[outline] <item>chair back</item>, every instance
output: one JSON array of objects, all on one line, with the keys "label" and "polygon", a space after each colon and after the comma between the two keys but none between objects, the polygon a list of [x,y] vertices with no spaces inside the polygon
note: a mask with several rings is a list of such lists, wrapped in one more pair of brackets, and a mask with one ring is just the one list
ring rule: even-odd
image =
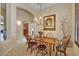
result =
[{"label": "chair back", "polygon": [[[59,42],[58,46],[57,44],[56,51],[57,49],[56,54],[57,55],[57,51],[59,51],[59,52],[64,53],[65,57],[66,55],[66,50],[68,46],[68,45],[70,42],[70,40],[71,36],[69,35],[65,36],[67,37],[63,37],[63,40],[59,41]],[[61,44],[60,45],[60,43],[61,43]]]},{"label": "chair back", "polygon": [[26,41],[27,39],[28,44],[32,39],[31,36],[27,36]]},{"label": "chair back", "polygon": [[62,46],[63,44],[66,48],[67,47],[70,41],[71,36],[69,35],[65,37],[64,37],[62,41]]}]

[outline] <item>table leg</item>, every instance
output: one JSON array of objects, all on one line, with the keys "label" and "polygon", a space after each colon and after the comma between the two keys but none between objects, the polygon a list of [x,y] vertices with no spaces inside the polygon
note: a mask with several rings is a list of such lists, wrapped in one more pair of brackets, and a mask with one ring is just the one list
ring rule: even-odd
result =
[{"label": "table leg", "polygon": [[54,43],[53,45],[53,52],[54,50]]},{"label": "table leg", "polygon": [[49,56],[51,56],[51,48],[52,48],[50,44],[49,46]]}]

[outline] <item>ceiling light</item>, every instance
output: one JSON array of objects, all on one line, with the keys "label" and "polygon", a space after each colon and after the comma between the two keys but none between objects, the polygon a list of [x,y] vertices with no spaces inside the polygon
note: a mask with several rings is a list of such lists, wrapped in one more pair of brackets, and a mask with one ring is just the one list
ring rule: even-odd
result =
[{"label": "ceiling light", "polygon": [[17,21],[17,25],[20,26],[21,25],[21,21]]},{"label": "ceiling light", "polygon": [[35,16],[35,20],[37,24],[37,25],[41,25],[42,24],[41,19],[42,21],[42,12],[41,14],[42,10],[42,4],[40,3],[36,4],[39,5],[40,10],[39,15],[39,22]]}]

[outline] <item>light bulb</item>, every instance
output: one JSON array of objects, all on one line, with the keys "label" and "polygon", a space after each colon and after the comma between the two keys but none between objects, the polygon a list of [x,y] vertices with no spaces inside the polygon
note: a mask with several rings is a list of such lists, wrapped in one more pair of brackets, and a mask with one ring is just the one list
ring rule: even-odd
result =
[{"label": "light bulb", "polygon": [[17,25],[20,26],[21,25],[21,21],[17,21]]},{"label": "light bulb", "polygon": [[41,19],[42,19],[41,15],[40,18]]},{"label": "light bulb", "polygon": [[1,24],[4,24],[2,21]]},{"label": "light bulb", "polygon": [[37,22],[37,18],[35,18],[36,23]]},{"label": "light bulb", "polygon": [[47,19],[46,17],[45,20]]}]

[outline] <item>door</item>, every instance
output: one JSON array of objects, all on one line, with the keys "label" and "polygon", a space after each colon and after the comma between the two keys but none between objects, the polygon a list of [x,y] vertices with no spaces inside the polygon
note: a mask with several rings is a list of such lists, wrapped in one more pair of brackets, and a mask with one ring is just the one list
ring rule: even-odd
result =
[{"label": "door", "polygon": [[28,35],[28,23],[23,23],[23,34],[26,38]]}]

